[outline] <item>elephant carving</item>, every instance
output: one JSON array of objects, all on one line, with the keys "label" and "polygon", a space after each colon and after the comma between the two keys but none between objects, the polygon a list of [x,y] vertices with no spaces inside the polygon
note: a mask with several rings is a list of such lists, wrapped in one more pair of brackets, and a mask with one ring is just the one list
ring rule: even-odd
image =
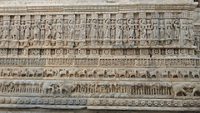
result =
[{"label": "elephant carving", "polygon": [[192,94],[192,96],[200,96],[200,84],[195,84],[194,87]]},{"label": "elephant carving", "polygon": [[53,83],[47,82],[49,83],[43,83],[42,87],[44,95],[45,94],[53,94],[55,92],[55,88]]},{"label": "elephant carving", "polygon": [[117,74],[116,72],[117,76],[117,77],[122,78],[126,77],[128,73],[126,70],[121,70],[123,71],[118,70]]},{"label": "elephant carving", "polygon": [[[183,84],[175,84],[171,87],[173,87],[174,96],[187,96],[187,92],[186,92],[185,88],[187,85],[182,83]],[[188,85],[188,86],[189,86],[190,85]]]},{"label": "elephant carving", "polygon": [[105,76],[103,77],[108,77],[112,78],[115,77],[116,73],[115,70],[107,70]]},{"label": "elephant carving", "polygon": [[72,89],[72,85],[63,83],[59,84],[59,90],[60,94],[64,95],[68,95],[71,94]]}]

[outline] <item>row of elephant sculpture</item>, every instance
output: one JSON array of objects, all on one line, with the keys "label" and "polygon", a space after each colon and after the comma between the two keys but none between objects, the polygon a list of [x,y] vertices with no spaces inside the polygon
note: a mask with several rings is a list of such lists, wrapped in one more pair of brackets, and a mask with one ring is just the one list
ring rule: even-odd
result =
[{"label": "row of elephant sculpture", "polygon": [[9,68],[2,68],[0,72],[0,77],[66,77],[70,78],[74,77],[81,78],[193,78],[195,79],[200,78],[200,70],[191,71],[177,70],[176,72],[168,70],[163,71],[159,71],[137,70],[132,70],[134,69],[129,70],[125,70],[109,69],[78,69],[74,68],[68,69],[56,69],[52,68],[50,69],[44,69],[40,68],[36,69],[28,68],[15,68],[17,69]]},{"label": "row of elephant sculpture", "polygon": [[156,95],[165,96],[171,96],[180,97],[184,96],[193,97],[200,97],[200,84],[198,83],[165,83],[161,82],[157,83],[148,82],[128,83],[108,83],[101,81],[103,82],[86,82],[88,83],[82,82],[61,82],[49,81],[45,82],[23,81],[1,81],[0,84],[0,94],[31,94],[51,96],[57,95],[60,96],[83,97],[107,97],[109,98],[114,97],[112,98],[129,97],[143,95],[152,96]]},{"label": "row of elephant sculpture", "polygon": [[62,82],[58,83],[50,82],[45,82],[39,83],[32,81],[12,81],[14,82],[2,81],[4,82],[0,82],[0,92],[3,93],[13,93],[22,94],[26,93],[25,94],[29,93],[34,94],[58,94],[65,95],[69,94],[72,90],[72,84],[66,84]]}]

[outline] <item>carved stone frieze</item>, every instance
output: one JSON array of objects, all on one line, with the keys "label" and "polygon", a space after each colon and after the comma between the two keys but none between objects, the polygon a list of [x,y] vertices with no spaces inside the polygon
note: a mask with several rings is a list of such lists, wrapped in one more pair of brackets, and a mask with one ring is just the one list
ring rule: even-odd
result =
[{"label": "carved stone frieze", "polygon": [[152,111],[200,111],[200,42],[200,26],[198,19],[199,10],[195,8],[197,4],[192,0],[167,0],[163,1],[159,0],[150,1],[146,0],[65,0],[37,0],[33,1],[27,0],[2,0],[0,3],[0,113],[2,108],[25,108],[57,109],[62,110],[66,109],[111,110],[130,110],[137,111],[141,110]]}]

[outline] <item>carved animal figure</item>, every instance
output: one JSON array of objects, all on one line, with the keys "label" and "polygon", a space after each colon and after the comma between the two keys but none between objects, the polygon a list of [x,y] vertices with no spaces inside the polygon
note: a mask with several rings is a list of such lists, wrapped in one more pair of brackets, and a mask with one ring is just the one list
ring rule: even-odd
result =
[{"label": "carved animal figure", "polygon": [[106,70],[106,75],[105,73],[104,77],[108,77],[112,78],[115,77],[116,73],[115,70]]},{"label": "carved animal figure", "polygon": [[66,70],[62,69],[61,68],[58,72],[58,76],[61,77],[66,76],[67,73]]},{"label": "carved animal figure", "polygon": [[87,71],[88,70],[79,70],[78,73],[79,77],[86,77]]},{"label": "carved animal figure", "polygon": [[59,88],[60,94],[65,95],[69,95],[71,93],[72,89],[71,90],[72,86],[69,84],[61,83],[60,85],[59,83]]},{"label": "carved animal figure", "polygon": [[130,78],[135,78],[136,77],[136,73],[133,71],[127,71],[127,77]]},{"label": "carved animal figure", "polygon": [[125,70],[118,70],[116,74],[118,76],[116,77],[122,78],[127,77],[127,73],[129,73]]},{"label": "carved animal figure", "polygon": [[69,78],[70,77],[75,77],[76,73],[77,75],[77,70],[75,69],[70,69],[70,71],[69,69],[67,73],[69,74],[67,74]]},{"label": "carved animal figure", "polygon": [[18,76],[19,74],[19,70],[17,69],[13,69],[11,72],[11,74],[14,78],[14,76]]},{"label": "carved animal figure", "polygon": [[182,95],[187,96],[187,92],[184,90],[185,84],[176,84],[172,86],[173,88],[174,96],[180,96],[177,94],[182,93]]},{"label": "carved animal figure", "polygon": [[53,77],[55,75],[55,71],[54,71],[50,69],[51,70],[46,70],[44,71],[45,77]]},{"label": "carved animal figure", "polygon": [[43,83],[42,88],[44,94],[53,94],[55,90],[53,86],[53,83],[47,82],[49,83]]},{"label": "carved animal figure", "polygon": [[43,75],[43,70],[41,69],[36,69],[35,72],[35,77],[42,77]]},{"label": "carved animal figure", "polygon": [[29,69],[28,71],[28,75],[26,76],[30,77],[34,77],[35,75],[35,70],[33,69]]},{"label": "carved animal figure", "polygon": [[200,84],[195,84],[194,87],[192,94],[192,96],[200,96]]},{"label": "carved animal figure", "polygon": [[28,69],[23,69],[21,70],[19,75],[23,77],[26,77],[28,74]]},{"label": "carved animal figure", "polygon": [[0,74],[4,77],[6,77],[10,76],[11,71],[9,70],[11,69],[2,69],[2,73]]},{"label": "carved animal figure", "polygon": [[87,77],[91,77],[95,75],[95,70],[89,70],[91,71],[87,71]]}]

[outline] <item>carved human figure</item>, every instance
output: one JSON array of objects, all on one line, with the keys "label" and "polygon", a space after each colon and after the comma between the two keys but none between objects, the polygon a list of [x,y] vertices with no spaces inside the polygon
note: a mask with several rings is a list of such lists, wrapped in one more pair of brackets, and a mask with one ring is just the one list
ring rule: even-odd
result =
[{"label": "carved human figure", "polygon": [[57,24],[57,20],[55,19],[53,19],[52,26],[52,39],[55,40],[56,40],[56,33],[57,29],[56,31]]},{"label": "carved human figure", "polygon": [[25,47],[29,46],[29,42],[32,38],[31,37],[31,27],[30,22],[31,21],[27,20],[25,25],[24,38],[23,37],[24,47]]},{"label": "carved human figure", "polygon": [[61,40],[62,38],[62,31],[63,33],[62,27],[62,23],[61,19],[57,19],[56,30],[56,38],[57,40]]},{"label": "carved human figure", "polygon": [[20,27],[20,34],[19,32],[20,35],[19,40],[24,40],[25,36],[25,20],[21,20]]},{"label": "carved human figure", "polygon": [[4,20],[3,23],[3,28],[2,37],[1,46],[4,47],[8,46],[8,42],[10,31],[9,33],[10,29],[10,22],[8,20]]},{"label": "carved human figure", "polygon": [[118,26],[118,31],[116,33],[116,45],[122,46],[121,45],[123,44],[123,40],[124,32],[123,28],[120,24],[120,26]]},{"label": "carved human figure", "polygon": [[45,46],[50,46],[51,45],[52,33],[52,28],[50,20],[46,20],[45,29]]},{"label": "carved human figure", "polygon": [[154,25],[153,27],[152,23],[150,19],[147,20],[147,26],[146,24],[147,30],[147,39],[152,39],[153,37],[153,29]]},{"label": "carved human figure", "polygon": [[33,26],[33,45],[36,46],[39,44],[40,34],[41,28],[40,30],[39,20],[36,20]]},{"label": "carved human figure", "polygon": [[11,30],[10,34],[11,32],[11,37],[12,41],[10,45],[13,46],[17,46],[18,44],[17,40],[18,41],[19,40],[19,36],[20,28],[18,20],[15,20],[13,23],[13,25],[11,25]]},{"label": "carved human figure", "polygon": [[171,39],[172,37],[172,25],[171,20],[167,19],[169,20],[166,20],[166,27],[165,25],[166,33],[166,37],[167,39]]},{"label": "carved human figure", "polygon": [[44,40],[45,36],[45,20],[43,19],[41,19],[40,24],[39,28],[40,26],[40,39]]},{"label": "carved human figure", "polygon": [[1,38],[5,39],[9,39],[9,33],[10,25],[9,21],[4,21],[3,26],[3,37]]},{"label": "carved human figure", "polygon": [[69,28],[69,33],[68,42],[68,46],[71,47],[75,47],[75,26],[72,24],[71,24],[67,27],[69,27],[68,30]]},{"label": "carved human figure", "polygon": [[104,46],[108,46],[110,43],[110,39],[111,35],[110,37],[111,33],[111,29],[110,25],[107,25],[104,32],[105,32],[104,35],[103,44]]},{"label": "carved human figure", "polygon": [[159,31],[159,37],[160,39],[164,39],[165,37],[165,21],[162,19],[160,19],[159,24],[160,22]]},{"label": "carved human figure", "polygon": [[154,39],[159,39],[159,20],[157,19],[152,19],[153,25],[154,26],[153,29],[154,27],[153,31]]},{"label": "carved human figure", "polygon": [[87,39],[91,39],[90,35],[91,37],[91,29],[92,31],[91,27],[92,29],[91,20],[92,19],[88,19],[86,25],[86,35]]},{"label": "carved human figure", "polygon": [[147,37],[145,36],[147,36],[147,32],[145,31],[147,31],[146,26],[146,19],[141,19],[140,22],[140,44],[141,46],[145,46],[146,45],[146,41],[145,41]]},{"label": "carved human figure", "polygon": [[96,44],[97,46],[97,42],[99,34],[98,29],[98,25],[95,23],[94,22],[93,28],[91,30],[91,45],[95,46]]},{"label": "carved human figure", "polygon": [[180,37],[180,21],[176,19],[175,21],[174,19],[173,25],[172,25],[175,33],[173,34],[175,34],[174,38],[177,39],[181,38]]},{"label": "carved human figure", "polygon": [[86,31],[85,33],[86,27],[84,23],[81,23],[80,28],[79,41],[80,39],[79,46],[82,47],[86,45],[85,41],[86,39]]},{"label": "carved human figure", "polygon": [[102,40],[104,36],[104,32],[103,25],[100,25],[99,28],[99,39],[101,39]]}]

